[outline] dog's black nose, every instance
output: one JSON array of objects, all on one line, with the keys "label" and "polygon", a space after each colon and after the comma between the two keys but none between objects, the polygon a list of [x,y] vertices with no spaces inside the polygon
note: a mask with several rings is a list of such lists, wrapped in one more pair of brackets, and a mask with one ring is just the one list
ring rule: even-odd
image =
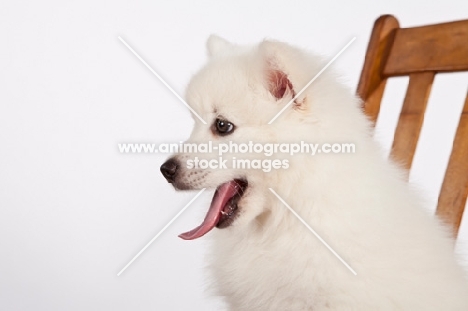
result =
[{"label": "dog's black nose", "polygon": [[169,183],[170,183],[174,182],[178,167],[178,162],[173,158],[171,158],[161,165],[160,170],[163,175]]}]

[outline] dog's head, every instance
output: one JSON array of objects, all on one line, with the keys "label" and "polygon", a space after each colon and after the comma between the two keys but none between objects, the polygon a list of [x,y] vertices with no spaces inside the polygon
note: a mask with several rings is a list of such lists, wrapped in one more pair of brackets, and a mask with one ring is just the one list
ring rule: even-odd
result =
[{"label": "dog's head", "polygon": [[[268,206],[265,202],[267,189],[284,181],[286,155],[282,155],[278,158],[267,157],[264,153],[242,153],[234,148],[224,153],[220,160],[217,147],[221,144],[273,143],[287,143],[310,139],[320,140],[320,136],[324,123],[320,116],[327,107],[314,104],[329,93],[324,86],[330,78],[324,75],[305,91],[301,92],[307,84],[324,66],[322,61],[282,42],[264,41],[254,47],[247,47],[234,45],[216,36],[211,36],[207,43],[209,58],[209,63],[193,77],[187,89],[186,97],[189,104],[207,124],[194,117],[195,125],[190,138],[185,144],[205,144],[211,140],[213,153],[187,153],[181,152],[173,156],[161,166],[161,171],[167,180],[178,190],[192,190],[204,188],[217,189],[203,224],[191,231],[180,236],[186,239],[192,239],[200,237],[215,227],[224,228],[232,224],[245,225],[267,212]],[[270,169],[254,169],[245,165],[232,165],[241,158],[249,161],[256,160],[261,165],[270,164]],[[269,122],[288,104],[290,105],[270,125]],[[276,170],[271,168],[273,159],[277,159]],[[224,159],[226,167],[217,167]],[[288,162],[288,166],[301,164]],[[334,89],[335,95],[341,91]],[[203,159],[205,166],[199,165]]]}]

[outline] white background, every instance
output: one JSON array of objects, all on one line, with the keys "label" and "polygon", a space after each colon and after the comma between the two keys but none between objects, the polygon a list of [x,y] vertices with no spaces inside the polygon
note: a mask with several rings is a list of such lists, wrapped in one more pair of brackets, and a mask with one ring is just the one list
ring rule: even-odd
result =
[{"label": "white background", "polygon": [[[200,223],[210,199],[210,192],[198,200],[127,270],[118,278],[118,272],[196,193],[176,193],[159,174],[159,167],[167,155],[123,155],[118,153],[117,142],[171,142],[187,139],[193,123],[186,108],[137,60],[117,38],[122,35],[181,95],[190,77],[206,60],[205,41],[209,34],[217,33],[236,43],[254,43],[266,37],[282,40],[331,57],[355,35],[357,40],[334,65],[350,88],[355,90],[373,22],[380,14],[391,13],[398,17],[404,27],[468,18],[468,0],[437,1],[400,1],[170,1],[114,1],[44,2],[2,1],[0,8],[0,310],[216,310],[222,308],[221,301],[205,294],[207,279],[203,269],[207,239],[183,241],[176,236]],[[468,82],[467,74],[437,76],[422,137],[411,178],[425,192],[434,208]],[[407,79],[399,79],[389,84],[377,135],[388,150]],[[466,241],[468,236],[465,223],[459,240]],[[459,251],[467,248],[459,243]]]}]

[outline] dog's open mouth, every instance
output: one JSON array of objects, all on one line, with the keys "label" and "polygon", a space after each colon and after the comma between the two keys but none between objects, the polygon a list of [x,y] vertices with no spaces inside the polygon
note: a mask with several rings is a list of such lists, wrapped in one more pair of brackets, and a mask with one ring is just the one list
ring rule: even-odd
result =
[{"label": "dog's open mouth", "polygon": [[216,226],[218,228],[226,228],[233,222],[238,212],[238,203],[245,191],[248,185],[247,181],[239,179],[234,179],[219,186],[216,190],[209,209],[202,224],[190,231],[179,235],[182,239],[191,240],[201,237],[210,231]]}]

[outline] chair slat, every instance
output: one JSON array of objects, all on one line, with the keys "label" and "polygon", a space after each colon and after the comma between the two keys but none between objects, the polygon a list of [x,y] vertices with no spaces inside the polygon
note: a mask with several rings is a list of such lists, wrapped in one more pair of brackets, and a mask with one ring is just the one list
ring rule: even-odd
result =
[{"label": "chair slat", "polygon": [[411,168],[412,163],[424,118],[427,103],[434,78],[434,72],[422,72],[424,73],[411,74],[407,91],[396,130],[392,148],[391,157],[408,170]]},{"label": "chair slat", "polygon": [[406,75],[412,73],[424,71],[449,72],[468,70],[468,20],[460,21],[420,27],[410,28],[402,28],[396,31],[394,42],[390,51],[388,59],[383,70],[385,76],[391,76]]},{"label": "chair slat", "polygon": [[436,214],[447,224],[452,228],[454,237],[456,238],[460,226],[468,195],[468,93],[467,96],[454,140],[452,151],[444,179],[439,197],[437,210]]}]

